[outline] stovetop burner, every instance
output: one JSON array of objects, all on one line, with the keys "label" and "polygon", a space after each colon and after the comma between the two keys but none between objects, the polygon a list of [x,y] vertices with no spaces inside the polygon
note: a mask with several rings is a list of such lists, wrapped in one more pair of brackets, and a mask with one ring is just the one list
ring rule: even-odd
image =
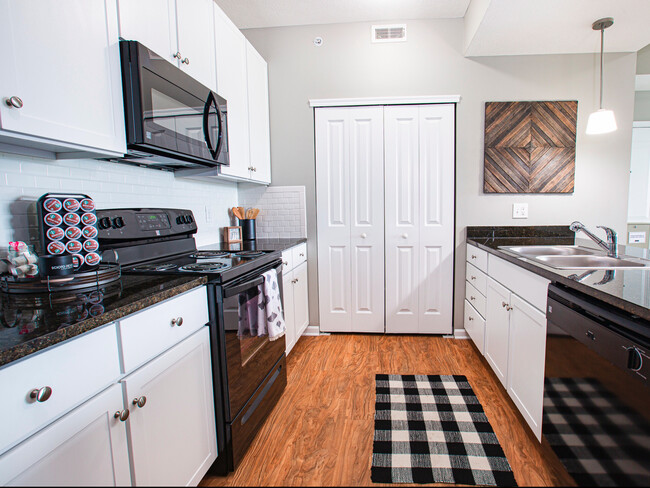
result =
[{"label": "stovetop burner", "polygon": [[227,251],[218,251],[206,250],[202,251],[197,251],[188,257],[201,259],[205,258],[224,257],[228,257],[231,253]]},{"label": "stovetop burner", "polygon": [[178,267],[178,265],[171,263],[166,263],[164,264],[145,264],[139,265],[133,268],[133,270],[142,271],[168,271],[174,269]]},{"label": "stovetop burner", "polygon": [[250,250],[252,251],[239,251],[231,252],[231,254],[240,258],[246,258],[250,259],[260,257],[264,255],[266,253],[263,251],[254,251]]},{"label": "stovetop burner", "polygon": [[210,272],[223,271],[226,269],[230,268],[230,266],[224,263],[216,262],[212,262],[210,263],[200,263],[185,265],[178,268],[179,271],[192,272]]}]

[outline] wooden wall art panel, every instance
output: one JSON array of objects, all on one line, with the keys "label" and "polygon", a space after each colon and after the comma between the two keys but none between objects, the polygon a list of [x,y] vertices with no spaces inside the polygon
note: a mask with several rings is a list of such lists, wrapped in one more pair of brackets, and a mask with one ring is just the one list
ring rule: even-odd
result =
[{"label": "wooden wall art panel", "polygon": [[542,102],[487,102],[485,109],[484,193],[572,193],[574,189],[576,130],[577,114],[577,101],[546,101]]}]

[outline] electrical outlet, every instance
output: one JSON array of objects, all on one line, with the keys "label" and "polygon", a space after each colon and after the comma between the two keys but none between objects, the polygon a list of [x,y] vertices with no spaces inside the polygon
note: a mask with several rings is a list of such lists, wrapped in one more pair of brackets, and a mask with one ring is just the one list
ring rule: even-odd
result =
[{"label": "electrical outlet", "polygon": [[204,207],[205,213],[205,219],[206,223],[212,223],[212,209],[208,206],[207,205]]},{"label": "electrical outlet", "polygon": [[512,218],[515,219],[527,219],[528,217],[528,204],[526,203],[515,203],[513,204],[512,213]]}]

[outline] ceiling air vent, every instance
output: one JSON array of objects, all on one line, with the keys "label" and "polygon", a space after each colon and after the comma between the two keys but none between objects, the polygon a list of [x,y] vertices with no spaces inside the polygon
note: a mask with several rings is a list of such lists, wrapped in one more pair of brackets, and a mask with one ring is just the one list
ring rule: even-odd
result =
[{"label": "ceiling air vent", "polygon": [[372,42],[401,42],[406,41],[406,24],[396,24],[392,25],[373,25],[371,31],[371,38]]}]

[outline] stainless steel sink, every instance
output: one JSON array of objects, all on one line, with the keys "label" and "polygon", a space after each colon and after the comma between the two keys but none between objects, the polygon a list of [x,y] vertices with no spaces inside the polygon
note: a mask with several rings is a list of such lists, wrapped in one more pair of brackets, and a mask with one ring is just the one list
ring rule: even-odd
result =
[{"label": "stainless steel sink", "polygon": [[535,245],[533,246],[503,246],[502,248],[527,257],[546,256],[571,256],[578,255],[582,256],[593,255],[601,252],[580,246],[564,245]]},{"label": "stainless steel sink", "polygon": [[647,267],[650,263],[646,263],[620,258],[616,258],[608,256],[586,255],[558,255],[554,256],[550,255],[539,255],[532,258],[551,267],[558,269],[606,269],[629,268],[638,268]]}]

